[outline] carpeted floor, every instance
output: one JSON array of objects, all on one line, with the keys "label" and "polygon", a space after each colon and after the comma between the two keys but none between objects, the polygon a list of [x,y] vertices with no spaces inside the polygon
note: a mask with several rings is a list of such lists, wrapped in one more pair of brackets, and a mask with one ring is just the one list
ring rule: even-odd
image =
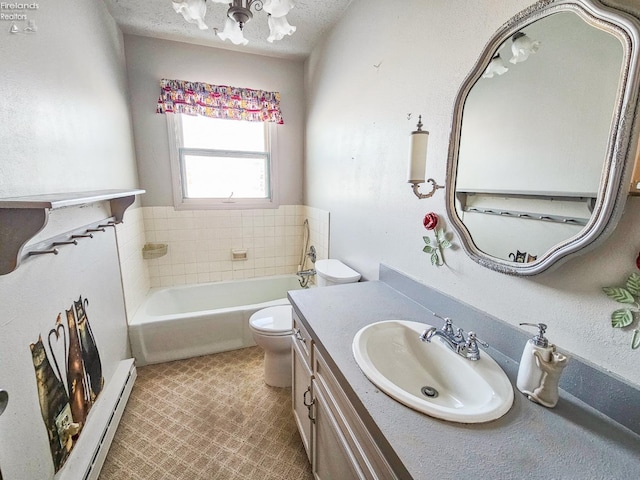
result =
[{"label": "carpeted floor", "polygon": [[311,469],[294,422],[291,409],[290,389],[268,387],[263,380],[263,352],[257,346],[240,350],[138,368],[138,377],[101,473],[99,480],[255,480],[303,480],[312,479]]}]

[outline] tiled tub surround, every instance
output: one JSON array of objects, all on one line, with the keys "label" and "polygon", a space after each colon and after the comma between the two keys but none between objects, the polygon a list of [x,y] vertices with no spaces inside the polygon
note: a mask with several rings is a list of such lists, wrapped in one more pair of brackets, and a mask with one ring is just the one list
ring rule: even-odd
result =
[{"label": "tiled tub surround", "polygon": [[[456,323],[468,330],[471,324],[480,337],[502,349],[501,337],[517,341],[522,334],[513,327],[408,278],[386,267],[381,267],[379,281],[334,286],[329,288],[296,291],[289,294],[295,309],[356,410],[399,477],[403,479],[452,478],[540,479],[617,478],[635,478],[640,470],[640,424],[637,411],[640,391],[600,372],[590,372],[591,367],[576,358],[571,359],[573,372],[567,367],[567,388],[584,400],[561,389],[559,402],[555,409],[548,409],[529,401],[516,390],[514,403],[510,411],[500,419],[483,424],[465,425],[438,420],[409,409],[378,390],[360,371],[351,353],[351,342],[356,332],[365,325],[383,320],[404,319],[436,324],[430,310],[452,317]],[[525,342],[520,342],[504,354],[490,347],[490,355],[501,365],[514,385],[518,367],[517,360]],[[602,398],[604,411],[618,409],[626,428],[585,403],[596,404],[595,397]],[[589,384],[595,374],[600,384],[587,391],[574,388],[583,374],[582,382]]]},{"label": "tiled tub surround", "polygon": [[[156,259],[146,260],[148,268],[151,287],[160,287],[228,280],[237,280],[265,276],[295,273],[299,263],[303,240],[303,223],[305,218],[309,219],[312,243],[318,248],[319,258],[326,258],[328,254],[329,213],[304,206],[287,205],[274,209],[230,210],[176,210],[172,207],[143,207],[146,242],[168,244],[168,255]],[[247,249],[247,260],[231,260],[231,251],[237,249]]]},{"label": "tiled tub surround", "polygon": [[140,207],[127,209],[123,221],[116,226],[118,252],[120,263],[126,310],[128,316],[132,316],[143,301],[150,287],[150,281],[147,263],[143,260],[141,252],[146,241],[145,236],[143,209]]}]

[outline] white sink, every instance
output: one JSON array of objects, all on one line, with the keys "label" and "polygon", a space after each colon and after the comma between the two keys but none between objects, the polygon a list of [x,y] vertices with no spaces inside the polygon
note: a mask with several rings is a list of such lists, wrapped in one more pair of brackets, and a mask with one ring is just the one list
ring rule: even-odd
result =
[{"label": "white sink", "polygon": [[[390,320],[367,325],[356,334],[353,341],[353,354],[363,373],[381,390],[399,402],[411,408],[431,416],[445,420],[463,423],[480,423],[494,420],[502,416],[511,408],[514,396],[512,385],[504,372],[494,360],[483,350],[478,361],[471,361],[457,354],[438,337],[434,337],[430,343],[422,342],[419,337],[424,330],[432,326],[423,323],[400,320]],[[426,396],[435,394],[432,389],[438,392],[436,396]]]}]

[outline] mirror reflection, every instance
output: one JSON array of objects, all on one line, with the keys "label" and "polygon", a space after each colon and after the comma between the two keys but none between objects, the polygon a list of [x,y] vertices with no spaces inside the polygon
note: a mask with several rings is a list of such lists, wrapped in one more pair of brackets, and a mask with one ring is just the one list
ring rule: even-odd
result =
[{"label": "mirror reflection", "polygon": [[600,184],[609,150],[615,112],[619,99],[619,88],[624,59],[623,44],[615,36],[588,23],[575,11],[561,11],[540,19],[522,28],[499,47],[490,60],[483,75],[472,87],[465,101],[462,116],[455,193],[455,211],[469,232],[476,247],[489,256],[517,263],[533,262],[555,246],[579,234],[589,222],[599,194]]}]

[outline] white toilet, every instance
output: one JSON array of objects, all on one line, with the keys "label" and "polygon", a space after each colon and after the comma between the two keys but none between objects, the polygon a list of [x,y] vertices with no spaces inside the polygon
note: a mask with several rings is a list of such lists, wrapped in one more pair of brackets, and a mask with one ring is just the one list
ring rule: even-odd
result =
[{"label": "white toilet", "polygon": [[[265,384],[276,387],[288,387],[292,385],[291,347],[293,328],[292,305],[283,305],[265,308],[254,313],[249,320],[249,324],[254,340],[265,352],[264,360]],[[317,274],[317,286],[327,286],[331,285],[357,282],[362,276],[338,260],[330,259],[317,261],[315,267]]]},{"label": "white toilet", "polygon": [[317,286],[320,287],[340,284],[353,283],[360,281],[361,275],[340,261],[335,259],[326,259],[324,260],[318,260],[315,264],[315,268],[317,275]]},{"label": "white toilet", "polygon": [[255,341],[265,352],[264,360],[265,380],[268,385],[276,387],[287,387],[292,385],[291,354],[291,347],[293,323],[291,304],[265,308],[251,315],[249,323]]}]

